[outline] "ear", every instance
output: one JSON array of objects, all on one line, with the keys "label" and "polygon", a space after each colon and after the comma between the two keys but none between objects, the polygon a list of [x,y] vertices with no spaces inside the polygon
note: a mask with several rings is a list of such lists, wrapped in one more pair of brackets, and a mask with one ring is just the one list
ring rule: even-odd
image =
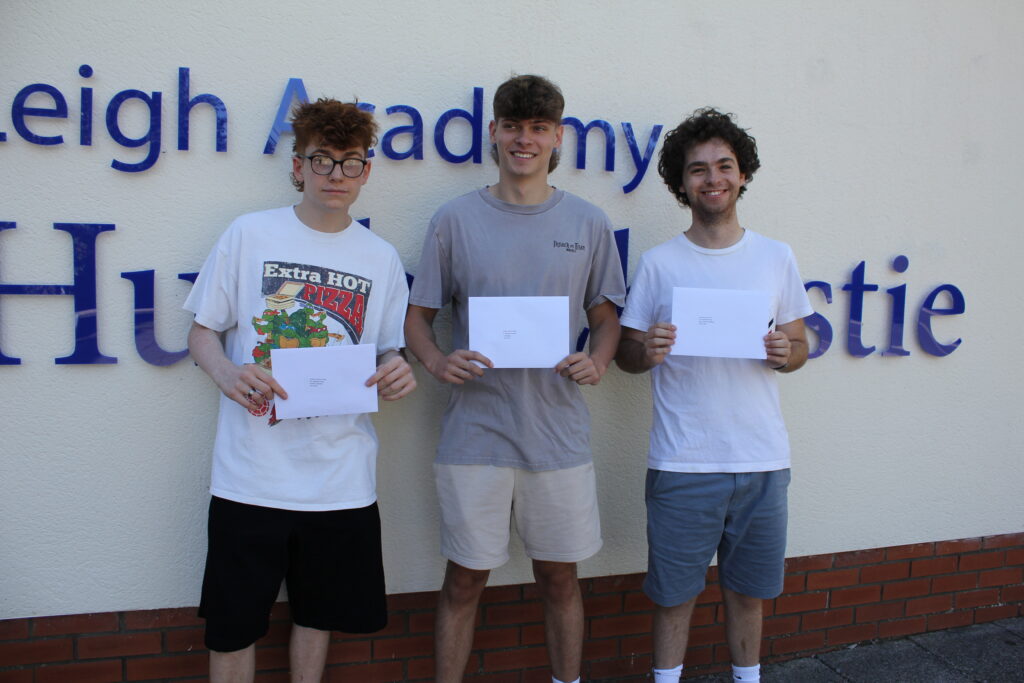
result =
[{"label": "ear", "polygon": [[556,149],[561,147],[562,143],[563,136],[564,130],[564,125],[559,125],[556,129],[556,140],[554,145]]},{"label": "ear", "polygon": [[293,168],[292,172],[293,176],[301,181],[303,180],[302,167],[304,160],[293,156],[292,159],[293,164]]},{"label": "ear", "polygon": [[365,185],[370,175],[372,168],[372,161],[367,161],[362,175],[360,178],[360,185]]},{"label": "ear", "polygon": [[489,124],[488,131],[489,129],[489,140],[491,144],[496,144],[495,134],[496,128],[496,121],[492,120]]}]

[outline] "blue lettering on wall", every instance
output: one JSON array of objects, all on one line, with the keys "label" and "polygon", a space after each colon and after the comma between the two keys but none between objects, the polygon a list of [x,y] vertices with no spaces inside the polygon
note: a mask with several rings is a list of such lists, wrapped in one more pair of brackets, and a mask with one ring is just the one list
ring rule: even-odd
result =
[{"label": "blue lettering on wall", "polygon": [[[931,327],[931,318],[936,315],[956,315],[964,313],[966,309],[964,296],[958,288],[951,284],[944,284],[935,288],[926,298],[919,311],[917,328],[918,332],[918,341],[924,351],[932,355],[941,357],[951,354],[963,341],[959,338],[948,344],[942,344],[935,339]],[[943,293],[948,294],[951,302],[949,308],[936,308],[936,299]]]},{"label": "blue lettering on wall", "polygon": [[[473,97],[473,112],[458,108],[449,109],[440,116],[435,126],[434,133],[434,144],[441,158],[451,163],[462,163],[470,160],[475,164],[482,164],[483,116],[483,88],[475,87]],[[448,125],[452,120],[457,118],[467,120],[471,126],[472,134],[472,142],[468,151],[461,155],[452,153],[448,148],[445,139],[445,132]]]},{"label": "blue lettering on wall", "polygon": [[628,122],[622,122],[622,128],[636,169],[636,173],[631,181],[622,188],[627,195],[638,187],[644,176],[651,160],[663,126],[659,124],[653,126],[644,154],[640,153],[633,129],[632,124]]},{"label": "blue lettering on wall", "polygon": [[614,171],[615,163],[615,130],[609,122],[599,119],[594,120],[584,126],[581,120],[575,117],[564,117],[562,121],[563,125],[574,130],[577,143],[576,168],[581,170],[586,168],[586,149],[588,133],[595,128],[604,132],[605,140],[605,158],[604,171]]},{"label": "blue lettering on wall", "polygon": [[[833,328],[827,319],[819,313],[815,312],[804,319],[806,327],[812,331],[817,337],[817,345],[808,352],[808,359],[818,358],[830,348],[833,338]],[[832,288],[829,283],[820,281],[805,282],[805,291],[809,292],[813,289],[819,289],[823,294],[827,304],[832,304]]]},{"label": "blue lettering on wall", "polygon": [[[128,89],[114,95],[107,107],[106,114],[106,125],[108,133],[114,141],[123,146],[130,148],[140,147],[149,143],[148,153],[142,161],[134,163],[123,162],[116,159],[112,160],[111,166],[117,170],[128,172],[137,172],[146,170],[154,165],[160,152],[161,128],[161,109],[162,93],[155,91],[150,95],[138,90]],[[138,100],[144,103],[149,111],[149,129],[139,138],[130,138],[122,132],[119,122],[120,107],[128,100]]]},{"label": "blue lettering on wall", "polygon": [[[81,111],[80,118],[80,132],[79,141],[81,146],[91,146],[92,142],[92,133],[93,105],[92,88],[83,86],[80,90]],[[80,66],[79,73],[83,78],[90,78],[93,74],[93,70],[90,65],[85,64]]]},{"label": "blue lettering on wall", "polygon": [[875,284],[865,284],[865,262],[861,261],[852,271],[850,281],[841,288],[845,291],[850,292],[849,307],[847,348],[849,353],[856,357],[864,357],[870,354],[875,350],[874,346],[866,347],[862,344],[861,337],[863,322],[863,296],[866,291],[876,291],[880,288]]},{"label": "blue lettering on wall", "polygon": [[[73,285],[49,284],[0,284],[0,295],[67,295],[73,297],[75,316],[75,347],[70,355],[55,359],[55,364],[96,364],[117,363],[117,358],[102,354],[99,350],[97,321],[96,270],[96,238],[100,233],[114,230],[115,226],[111,224],[55,223],[53,229],[67,232],[72,237],[73,269]],[[0,349],[0,365],[20,365],[20,358],[6,356]],[[3,221],[0,225],[0,232],[16,228],[16,223]]]},{"label": "blue lettering on wall", "polygon": [[[73,263],[73,284],[9,284],[0,282],[0,302],[3,295],[60,295],[73,297],[76,317],[74,350],[69,356],[55,359],[56,364],[93,364],[116,363],[118,359],[100,353],[97,333],[96,256],[96,238],[100,233],[115,230],[114,224],[86,223],[55,223],[54,228],[68,233],[72,239]],[[160,346],[155,337],[155,272],[151,270],[121,272],[121,276],[134,284],[134,339],[138,355],[149,364],[167,366],[179,361],[187,355],[187,349],[169,351]],[[945,344],[937,340],[932,329],[933,317],[964,314],[966,307],[965,295],[955,285],[940,284],[930,291],[919,308],[917,322],[917,338],[922,351],[940,357],[949,355],[962,344],[961,338]],[[855,357],[864,357],[874,352],[875,346],[865,347],[862,341],[864,293],[879,290],[878,285],[865,283],[866,261],[861,261],[851,270],[850,281],[841,288],[850,293],[847,345],[848,352]],[[906,297],[906,284],[886,289],[892,302],[888,333],[890,346],[881,354],[896,357],[911,355],[903,346]],[[833,339],[833,326],[823,314],[817,311],[805,319],[806,327],[817,336],[817,343],[808,353],[810,359],[819,358],[830,349]],[[615,241],[624,278],[627,274],[629,228],[615,230]],[[829,282],[814,280],[805,283],[805,291],[818,290],[824,297],[826,305],[831,305],[833,288]],[[892,260],[892,269],[899,273],[906,272],[910,259],[900,254]],[[0,365],[19,365],[20,358],[5,355],[0,348]],[[194,283],[197,272],[177,274],[179,279]],[[0,222],[0,232],[16,228],[15,222]],[[576,344],[581,349],[586,342],[587,333],[586,329]],[[948,305],[942,306],[937,303],[944,294],[948,299]],[[366,228],[370,228],[370,219],[359,219]],[[410,285],[413,276],[406,274]]]},{"label": "blue lettering on wall", "polygon": [[[381,140],[381,145],[385,157],[396,160],[400,160],[412,157],[420,161],[424,158],[423,149],[423,119],[419,112],[413,107],[405,105],[392,105],[385,110],[387,115],[402,114],[409,116],[411,122],[407,125],[393,127],[385,133]],[[401,135],[410,135],[412,139],[409,149],[403,152],[397,151],[394,146],[394,139]]]},{"label": "blue lettering on wall", "polygon": [[[12,104],[11,112],[12,122],[15,129],[22,138],[31,143],[39,145],[57,145],[63,143],[63,135],[46,136],[38,135],[30,130],[25,120],[28,117],[67,118],[68,110],[66,100],[60,91],[52,85],[37,83],[22,88],[16,95]],[[26,106],[28,99],[36,93],[48,95],[53,100],[53,106],[49,108]]]},{"label": "blue lettering on wall", "polygon": [[228,131],[227,127],[228,119],[226,107],[221,99],[211,94],[203,93],[189,99],[190,83],[190,70],[186,67],[179,67],[178,96],[178,137],[177,150],[189,150],[189,126],[191,110],[198,104],[206,104],[214,108],[216,119],[216,129],[215,148],[217,152],[226,152]]},{"label": "blue lettering on wall", "polygon": [[285,90],[280,101],[272,126],[263,150],[263,154],[273,154],[279,141],[281,134],[292,132],[292,127],[289,121],[289,113],[294,102],[308,102],[309,98],[302,79],[296,78],[291,78],[286,85]]},{"label": "blue lettering on wall", "polygon": [[[882,352],[882,356],[906,356],[911,354],[902,347],[906,298],[906,283],[886,290],[892,300],[892,305],[890,319],[890,332],[889,347]],[[892,265],[893,270],[898,273],[904,273],[909,265],[909,259],[903,255],[899,255],[893,260]]]},{"label": "blue lettering on wall", "polygon": [[[105,107],[106,130],[112,140],[129,149],[149,146],[144,157],[135,163],[113,158],[110,167],[123,172],[143,172],[153,167],[160,155],[163,92],[126,89],[115,93]],[[470,109],[455,107],[442,112],[433,127],[434,147],[440,158],[449,163],[482,163],[485,140],[484,89],[476,85],[473,89]],[[13,99],[11,109],[12,124],[19,137],[32,144],[52,146],[64,144],[66,138],[60,133],[46,135],[32,127],[32,118],[68,119],[68,100],[57,86],[45,83],[33,83],[22,88]],[[211,108],[215,118],[214,150],[226,153],[228,140],[228,110],[224,100],[210,93],[191,94],[191,68],[180,66],[177,75],[176,120],[177,150],[190,150],[190,122],[195,109],[201,105]],[[395,161],[424,159],[425,122],[421,112],[411,105],[397,104],[384,108],[386,115],[406,115],[410,121],[387,129],[380,138],[384,157]],[[611,122],[598,118],[584,124],[581,118],[567,116],[562,121],[576,133],[576,169],[586,170],[586,148],[590,132],[596,129],[604,134],[604,171],[615,170],[616,130]],[[639,143],[632,122],[620,123],[633,166],[632,176],[622,189],[627,194],[635,190],[646,176],[663,127],[660,123],[653,125],[645,143]],[[290,78],[285,86],[263,148],[263,154],[274,154],[281,136],[292,131],[289,116],[294,103],[310,101],[302,78]],[[79,145],[93,145],[95,87],[81,85],[80,93]],[[124,132],[120,118],[122,104],[142,103],[148,114],[148,125],[143,134],[133,137]],[[470,145],[465,151],[451,149],[445,134],[453,123],[470,125]],[[88,63],[77,68],[80,78],[92,80],[95,71]],[[376,105],[360,102],[359,107],[375,113]],[[7,141],[8,135],[0,130],[0,144]],[[375,150],[370,149],[367,156],[373,157]]]},{"label": "blue lettering on wall", "polygon": [[[134,286],[134,339],[136,350],[141,358],[152,365],[167,366],[177,362],[187,356],[189,352],[187,348],[177,351],[166,351],[158,344],[155,334],[155,270],[144,270],[142,271],[121,272],[121,277],[132,282]],[[179,274],[178,278],[194,283],[197,273]]]}]

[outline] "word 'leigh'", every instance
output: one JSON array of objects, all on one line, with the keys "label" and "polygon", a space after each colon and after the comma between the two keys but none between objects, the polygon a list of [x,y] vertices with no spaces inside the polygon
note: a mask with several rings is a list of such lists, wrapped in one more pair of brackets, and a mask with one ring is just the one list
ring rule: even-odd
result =
[{"label": "word 'leigh'", "polygon": [[[98,327],[96,253],[98,235],[116,230],[114,224],[72,223],[54,223],[53,228],[67,233],[72,239],[73,269],[72,284],[14,284],[0,282],[0,305],[4,295],[59,295],[73,297],[75,316],[75,347],[70,355],[55,359],[56,364],[93,364],[116,363],[118,358],[101,354]],[[369,283],[345,273],[323,274],[284,263],[266,263],[263,268],[267,276],[307,283],[301,295],[315,306],[336,311],[352,309],[352,315],[362,315],[362,303],[338,298],[339,293],[328,289],[341,286],[357,298],[368,292]],[[154,326],[155,270],[123,272],[119,275],[134,284],[134,339],[138,355],[148,363],[161,366],[171,365],[188,355],[188,350],[166,351],[156,342]],[[960,289],[951,284],[939,284],[926,293],[917,309],[915,330],[918,344],[924,353],[939,357],[947,356],[958,348],[962,339],[942,344],[934,335],[932,327],[934,317],[958,315],[966,311],[965,297]],[[860,261],[840,289],[848,294],[846,349],[853,357],[865,357],[873,353],[877,347],[865,345],[863,317],[866,294],[879,291],[879,285],[866,282],[867,263]],[[884,356],[908,356],[911,352],[904,348],[904,333],[907,310],[907,284],[899,284],[885,290],[891,303],[888,325],[888,347],[880,353]],[[818,358],[827,352],[833,341],[833,324],[819,310],[806,319],[807,326],[817,338],[810,351],[809,358]],[[624,275],[628,258],[628,229],[616,230],[616,241]],[[816,280],[805,283],[805,289],[819,291],[829,306],[833,301],[833,288],[830,283]],[[908,270],[910,261],[904,254],[892,259],[891,270],[901,274]],[[5,355],[0,348],[0,365],[19,365],[20,358]],[[0,240],[4,231],[17,228],[15,222],[0,222]],[[192,283],[198,274],[178,273],[177,278]],[[368,228],[370,219],[362,219],[361,223]],[[948,303],[944,306],[939,303],[940,296]],[[587,332],[578,340],[581,347]]]},{"label": "word 'leigh'", "polygon": [[[104,115],[105,130],[113,141],[128,149],[145,148],[145,156],[135,161],[112,160],[110,166],[122,172],[143,172],[154,166],[161,152],[161,129],[163,114],[163,92],[126,89],[113,94],[106,105]],[[16,134],[29,143],[46,146],[65,144],[66,125],[44,119],[70,119],[68,99],[59,87],[46,83],[32,83],[20,89],[11,103],[11,122]],[[440,158],[449,163],[482,163],[487,135],[484,114],[484,88],[473,87],[471,109],[451,108],[440,114],[433,126],[432,137],[434,148]],[[177,150],[188,150],[190,142],[190,120],[196,108],[204,104],[215,116],[214,150],[220,153],[228,150],[228,109],[223,99],[210,93],[191,95],[190,68],[179,66],[176,98]],[[398,104],[385,107],[384,113],[390,120],[381,124],[386,129],[380,140],[380,152],[389,160],[423,159],[426,126],[422,112],[411,105]],[[596,119],[584,124],[581,119],[570,116],[561,121],[576,139],[575,168],[585,170],[587,141],[592,130],[600,130],[604,139],[604,171],[615,171],[617,131],[609,121]],[[642,150],[631,122],[621,122],[620,127],[631,160],[630,178],[623,187],[625,194],[634,191],[646,175],[663,127],[659,124],[653,125]],[[310,101],[302,78],[292,78],[287,82],[263,149],[264,154],[273,154],[282,134],[292,132],[288,117],[294,101]],[[79,85],[78,145],[92,146],[95,114],[93,86]],[[140,106],[143,111],[144,133],[134,137],[124,132],[121,118],[137,119]],[[455,131],[468,149],[452,151],[446,134],[453,123],[461,127]],[[94,69],[84,63],[77,71],[83,80],[94,78]],[[377,114],[377,105],[360,101],[361,109]],[[7,142],[7,133],[0,130],[0,142]],[[129,130],[137,128],[138,120],[130,120]],[[122,117],[122,108],[127,104],[126,116]]]}]

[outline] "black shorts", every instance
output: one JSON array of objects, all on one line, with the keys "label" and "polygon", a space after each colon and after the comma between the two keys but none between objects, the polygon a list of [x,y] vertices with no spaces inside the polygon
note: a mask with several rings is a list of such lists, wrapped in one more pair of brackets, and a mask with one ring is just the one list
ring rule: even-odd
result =
[{"label": "black shorts", "polygon": [[248,505],[213,496],[209,507],[208,550],[199,615],[206,619],[205,646],[212,651],[227,652],[246,648],[268,632],[270,613],[282,581],[286,581],[292,620],[295,624],[320,630],[367,634],[381,629],[388,623],[382,558],[379,511],[376,503],[364,508],[329,511],[294,511]]}]

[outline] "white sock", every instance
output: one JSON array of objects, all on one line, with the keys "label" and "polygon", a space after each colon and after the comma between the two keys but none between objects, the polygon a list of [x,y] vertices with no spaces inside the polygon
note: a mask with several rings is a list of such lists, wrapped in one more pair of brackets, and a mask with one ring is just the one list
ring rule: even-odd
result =
[{"label": "white sock", "polygon": [[[552,683],[563,683],[563,682],[553,676],[552,677]],[[573,681],[569,682],[570,683],[581,683],[581,677],[579,677]]]},{"label": "white sock", "polygon": [[734,683],[760,683],[760,664],[747,667],[740,667],[732,664],[733,679]]},{"label": "white sock", "polygon": [[671,669],[660,669],[654,668],[652,669],[654,676],[654,683],[679,683],[683,669],[683,664],[680,665]]}]

